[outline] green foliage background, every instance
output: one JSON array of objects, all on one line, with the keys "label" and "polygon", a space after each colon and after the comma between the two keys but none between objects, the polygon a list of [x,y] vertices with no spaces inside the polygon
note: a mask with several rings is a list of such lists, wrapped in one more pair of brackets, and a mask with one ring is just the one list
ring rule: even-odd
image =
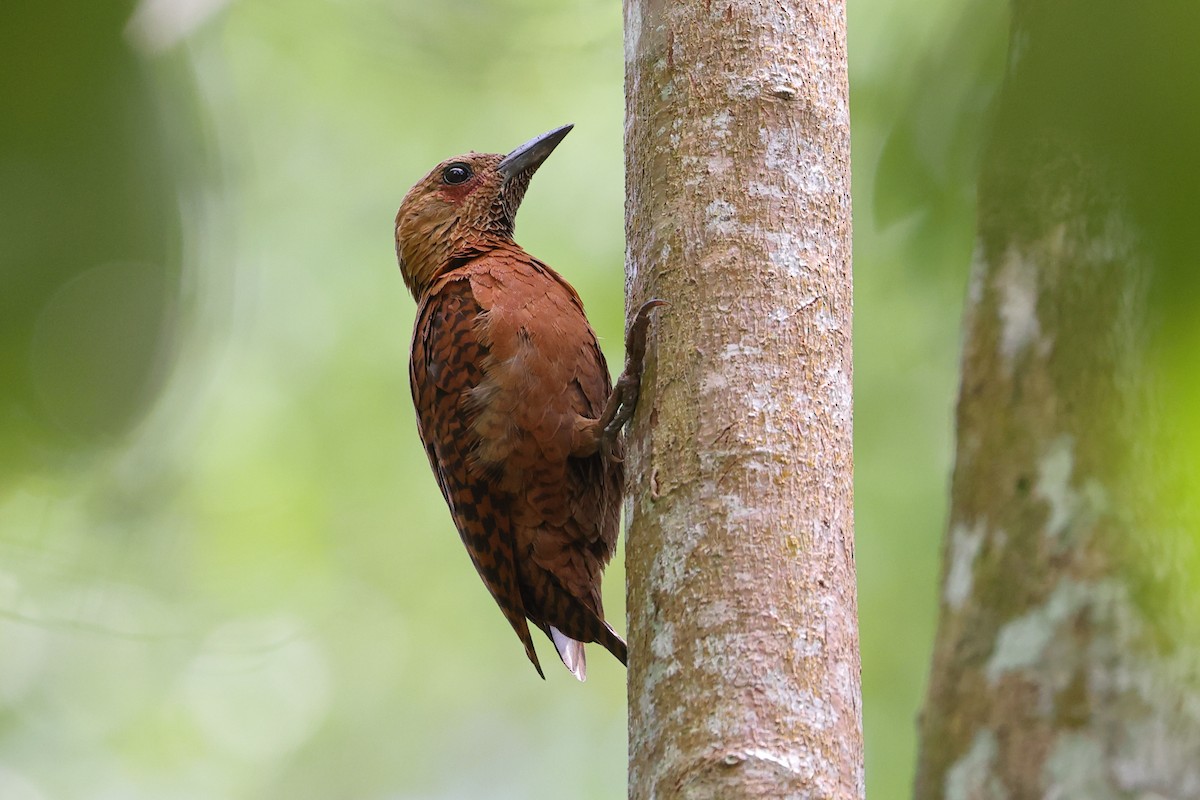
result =
[{"label": "green foliage background", "polygon": [[[408,186],[441,158],[468,149],[502,151],[567,120],[577,126],[535,181],[521,215],[517,238],[577,286],[613,363],[619,363],[623,310],[623,53],[620,6],[597,0],[353,0],[270,3],[242,0],[192,19],[186,11],[206,3],[153,3],[99,2],[73,7],[17,2],[0,25],[0,85],[11,112],[0,130],[0,798],[616,798],[625,794],[625,671],[596,649],[587,684],[577,685],[540,641],[550,680],[540,682],[464,556],[415,435],[406,364],[413,309],[394,262],[391,216]],[[869,794],[881,800],[908,795],[914,761],[914,731],[932,639],[948,475],[960,308],[971,245],[974,156],[1004,37],[999,14],[945,0],[861,0],[849,6],[855,189],[857,534]],[[609,616],[623,619],[621,556],[606,581]]]}]

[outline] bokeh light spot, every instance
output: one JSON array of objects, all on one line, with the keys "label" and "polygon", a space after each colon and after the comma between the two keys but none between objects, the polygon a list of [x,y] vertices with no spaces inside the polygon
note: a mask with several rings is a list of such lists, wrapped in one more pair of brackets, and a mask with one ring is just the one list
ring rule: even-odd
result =
[{"label": "bokeh light spot", "polygon": [[266,760],[280,757],[300,746],[316,730],[328,711],[330,701],[329,678],[326,658],[301,621],[291,617],[246,618],[221,626],[207,638],[203,650],[186,671],[183,687],[184,701],[204,735],[218,748],[247,759]]}]

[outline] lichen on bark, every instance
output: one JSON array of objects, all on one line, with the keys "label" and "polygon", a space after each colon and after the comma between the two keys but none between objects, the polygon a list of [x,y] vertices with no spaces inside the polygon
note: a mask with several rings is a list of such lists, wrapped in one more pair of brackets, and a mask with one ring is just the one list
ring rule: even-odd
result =
[{"label": "lichen on bark", "polygon": [[[1120,39],[1113,19],[1096,28],[1089,8],[1080,3],[1016,2],[1009,68],[979,184],[979,232],[967,311],[957,423],[958,437],[939,627],[921,733],[921,750],[915,794],[919,798],[1200,798],[1200,655],[1186,619],[1196,596],[1170,565],[1196,518],[1167,488],[1187,457],[1172,447],[1162,422],[1161,308],[1152,298],[1167,265],[1142,204],[1137,166],[1110,140],[1101,99],[1085,88],[1093,55],[1059,37],[1097,35],[1083,46],[1104,53],[1103,44]],[[1126,56],[1149,44],[1135,34],[1120,42]],[[1125,27],[1136,32],[1143,10],[1127,9]],[[1106,102],[1127,99],[1118,85]]]}]

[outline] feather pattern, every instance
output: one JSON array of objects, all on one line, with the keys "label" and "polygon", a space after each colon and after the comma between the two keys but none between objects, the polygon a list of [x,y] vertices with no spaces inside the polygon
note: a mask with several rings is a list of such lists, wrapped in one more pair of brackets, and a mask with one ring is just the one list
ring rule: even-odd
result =
[{"label": "feather pattern", "polygon": [[640,309],[626,336],[626,365],[615,389],[578,295],[564,279],[513,242],[514,218],[535,171],[572,128],[568,124],[538,136],[506,155],[472,152],[443,161],[408,191],[395,217],[396,251],[403,279],[419,305],[412,345],[410,376],[420,435],[438,483],[472,563],[523,644],[530,662],[542,673],[530,636],[529,622],[549,636],[565,665],[581,681],[587,676],[583,643],[598,642],[625,664],[626,644],[604,619],[599,582],[616,546],[624,479],[620,430],[633,413],[640,384],[649,311],[663,302],[651,300]]},{"label": "feather pattern", "polygon": [[612,389],[608,370],[577,294],[558,274],[511,242],[457,259],[434,279],[420,301],[413,341],[410,375],[420,434],[439,485],[476,570],[525,646],[527,655],[541,674],[526,619],[549,635],[568,668],[581,680],[586,674],[582,642],[598,642],[625,663],[626,643],[604,622],[599,579],[616,546],[623,481],[622,464],[599,455],[573,456],[580,422],[598,418]]}]

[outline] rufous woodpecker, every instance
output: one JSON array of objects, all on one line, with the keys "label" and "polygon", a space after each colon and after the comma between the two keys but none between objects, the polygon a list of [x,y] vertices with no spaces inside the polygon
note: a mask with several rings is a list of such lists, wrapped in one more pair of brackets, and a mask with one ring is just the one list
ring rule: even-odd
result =
[{"label": "rufous woodpecker", "polygon": [[573,127],[567,124],[532,140],[506,155],[473,152],[443,161],[408,191],[395,218],[396,249],[403,278],[418,304],[412,343],[410,378],[420,437],[459,534],[481,578],[523,643],[527,656],[544,679],[526,619],[548,635],[567,668],[581,681],[586,677],[584,643],[599,642],[624,664],[627,658],[626,642],[604,621],[600,578],[616,547],[624,486],[622,427],[633,414],[639,391],[650,311],[663,302],[654,299],[641,307],[627,333],[625,370],[613,390],[605,360],[577,293],[561,275],[514,243],[514,217],[535,171]]}]

